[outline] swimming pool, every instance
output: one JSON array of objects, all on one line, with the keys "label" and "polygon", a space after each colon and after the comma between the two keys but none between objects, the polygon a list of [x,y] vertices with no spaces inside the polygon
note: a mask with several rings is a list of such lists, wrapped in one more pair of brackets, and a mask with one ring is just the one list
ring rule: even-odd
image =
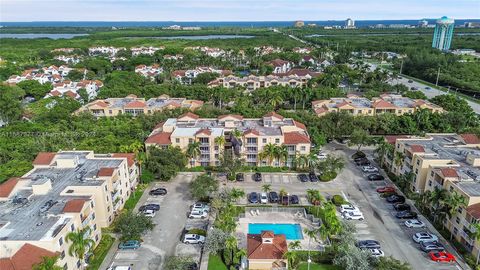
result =
[{"label": "swimming pool", "polygon": [[287,240],[296,240],[303,239],[303,236],[301,226],[298,224],[284,224],[262,223],[249,223],[248,230],[249,234],[259,234],[263,231],[272,231],[276,234],[284,234]]}]

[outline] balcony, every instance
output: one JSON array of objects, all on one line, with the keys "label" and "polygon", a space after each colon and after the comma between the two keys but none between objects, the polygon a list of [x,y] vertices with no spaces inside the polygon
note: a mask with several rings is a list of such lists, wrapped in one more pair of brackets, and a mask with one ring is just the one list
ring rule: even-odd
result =
[{"label": "balcony", "polygon": [[89,225],[90,219],[90,215],[87,215],[87,217],[86,215],[82,221],[82,226],[85,227]]},{"label": "balcony", "polygon": [[120,182],[121,182],[118,178],[117,181],[115,181],[112,185],[112,190],[116,191],[117,190],[118,190],[119,185],[120,187]]},{"label": "balcony", "polygon": [[115,191],[111,193],[112,201],[113,202],[118,198],[120,193],[118,189],[116,190]]}]

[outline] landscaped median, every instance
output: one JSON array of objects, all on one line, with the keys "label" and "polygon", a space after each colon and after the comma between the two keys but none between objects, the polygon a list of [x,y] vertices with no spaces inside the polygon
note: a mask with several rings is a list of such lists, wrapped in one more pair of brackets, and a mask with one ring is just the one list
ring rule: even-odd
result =
[{"label": "landscaped median", "polygon": [[99,269],[105,257],[115,241],[115,238],[108,234],[103,234],[102,238],[99,243],[97,247],[96,247],[90,260],[89,259],[89,264],[87,268],[89,270],[95,270]]}]

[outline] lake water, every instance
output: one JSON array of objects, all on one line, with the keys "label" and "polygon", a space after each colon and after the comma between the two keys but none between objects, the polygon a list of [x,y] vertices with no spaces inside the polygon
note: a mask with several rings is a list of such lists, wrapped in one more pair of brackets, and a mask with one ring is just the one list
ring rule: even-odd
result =
[{"label": "lake water", "polygon": [[199,40],[218,39],[227,39],[246,38],[253,38],[256,36],[244,35],[201,35],[197,36],[178,36],[158,37],[154,37],[152,38],[165,39],[171,40],[178,39],[195,40]]},{"label": "lake water", "polygon": [[75,37],[82,36],[86,36],[89,34],[48,34],[40,33],[20,34],[0,33],[0,39],[5,38],[27,39],[45,38],[54,39],[71,39]]}]

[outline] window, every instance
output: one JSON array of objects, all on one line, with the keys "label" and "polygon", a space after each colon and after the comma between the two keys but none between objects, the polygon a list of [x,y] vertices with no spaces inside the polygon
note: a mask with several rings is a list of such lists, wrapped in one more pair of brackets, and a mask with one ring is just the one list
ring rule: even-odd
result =
[{"label": "window", "polygon": [[108,220],[110,221],[108,222],[111,222],[112,218],[110,215]]},{"label": "window", "polygon": [[276,142],[277,144],[280,143],[280,139],[278,138],[276,138],[275,140],[275,144]]},{"label": "window", "polygon": [[112,110],[109,110],[109,114],[112,114]]},{"label": "window", "polygon": [[97,229],[97,225],[95,224],[94,223],[93,230],[95,231]]},{"label": "window", "polygon": [[209,142],[209,138],[199,138],[200,143],[204,144],[208,144]]},{"label": "window", "polygon": [[434,172],[432,170],[431,174],[432,178],[434,176]]},{"label": "window", "polygon": [[190,144],[194,142],[195,141],[191,138],[190,137],[189,142]]},{"label": "window", "polygon": [[178,138],[176,138],[175,141],[176,143],[180,143],[180,139]]},{"label": "window", "polygon": [[247,138],[247,144],[256,144],[257,142],[257,138]]},{"label": "window", "polygon": [[65,256],[65,251],[62,251],[60,257],[60,259],[63,259]]},{"label": "window", "polygon": [[79,267],[80,269],[81,264],[80,260],[78,260],[76,264],[78,269]]},{"label": "window", "polygon": [[59,245],[62,246],[63,244],[63,237],[60,237],[59,240]]},{"label": "window", "polygon": [[95,237],[95,241],[98,241],[99,239],[98,233]]},{"label": "window", "polygon": [[67,270],[68,268],[68,266],[66,262],[63,267],[64,270]]},{"label": "window", "polygon": [[454,190],[453,186],[450,186],[449,191],[452,192]]},{"label": "window", "polygon": [[107,190],[107,186],[105,184],[104,188],[106,192]]},{"label": "window", "polygon": [[265,138],[263,138],[262,141],[263,143],[267,143],[267,139]]},{"label": "window", "polygon": [[458,232],[458,230],[455,226],[453,232],[456,236]]},{"label": "window", "polygon": [[107,210],[109,213],[110,211],[110,207],[108,205]]},{"label": "window", "polygon": [[462,214],[463,210],[463,207],[462,209],[461,207],[457,209],[457,212],[460,214]]},{"label": "window", "polygon": [[429,180],[428,185],[431,186],[432,186],[432,182],[433,181]]},{"label": "window", "polygon": [[95,218],[95,213],[92,213],[92,220],[96,219]]},{"label": "window", "polygon": [[417,165],[420,165],[420,160],[417,160],[416,164],[417,162]]},{"label": "window", "polygon": [[460,218],[458,217],[456,217],[456,223],[459,224],[460,224]]},{"label": "window", "polygon": [[302,146],[300,147],[301,151],[306,151],[306,146]]},{"label": "window", "polygon": [[416,169],[415,172],[415,174],[418,174],[418,169]]},{"label": "window", "polygon": [[74,231],[75,229],[75,225],[73,224],[72,223],[70,229],[71,227],[71,231]]}]

